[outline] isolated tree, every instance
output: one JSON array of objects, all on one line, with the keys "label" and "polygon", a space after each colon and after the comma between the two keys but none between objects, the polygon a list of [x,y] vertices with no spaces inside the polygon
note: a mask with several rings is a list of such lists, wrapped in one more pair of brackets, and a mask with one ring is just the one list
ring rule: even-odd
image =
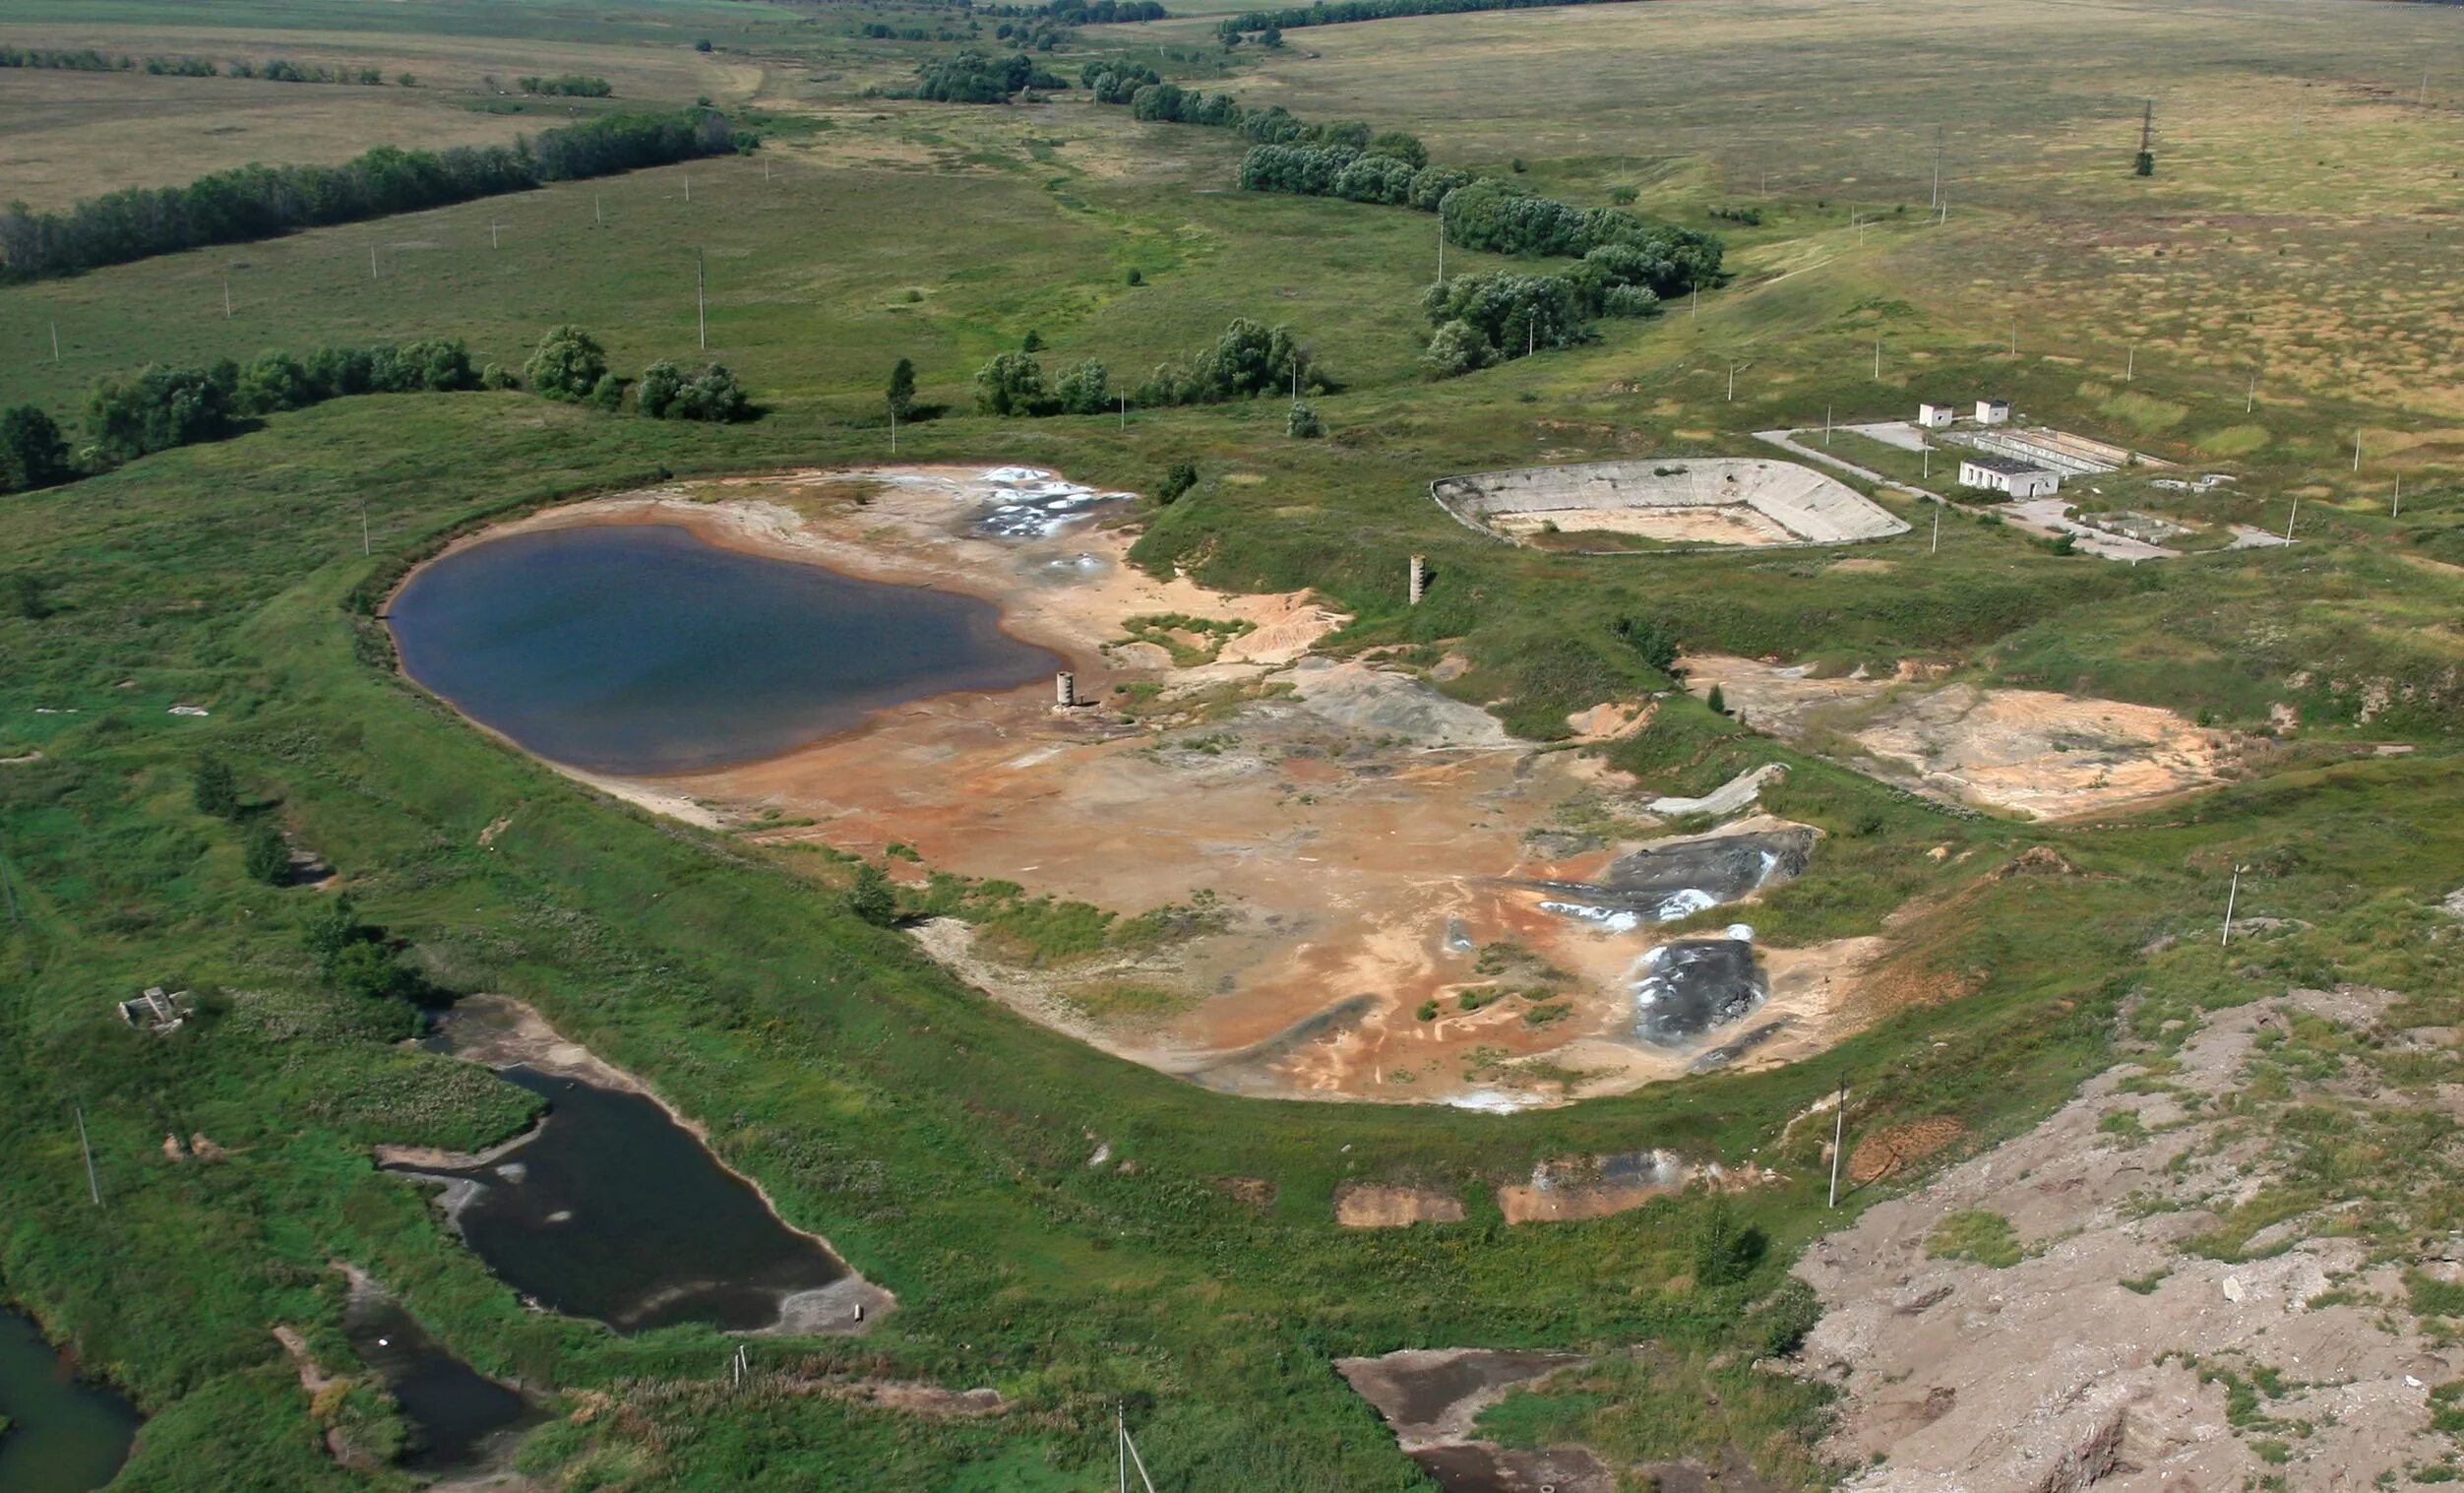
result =
[{"label": "isolated tree", "polygon": [[665,417],[711,422],[728,422],[746,418],[753,412],[751,403],[732,372],[723,364],[711,362],[699,372],[684,377],[675,390],[673,399],[664,411]]},{"label": "isolated tree", "polygon": [[1194,463],[1184,461],[1175,463],[1168,468],[1156,491],[1158,505],[1169,506],[1195,487],[1200,476]]},{"label": "isolated tree", "polygon": [[243,863],[247,874],[255,880],[274,886],[284,886],[290,881],[291,863],[288,845],[277,827],[271,820],[259,822],[249,833],[244,842]]},{"label": "isolated tree", "polygon": [[901,357],[893,368],[885,391],[886,404],[890,411],[900,417],[908,417],[913,409],[916,387],[915,371],[911,360]]},{"label": "isolated tree", "polygon": [[2153,177],[2155,166],[2155,158],[2152,151],[2142,150],[2136,154],[2134,164],[2134,174],[2140,177]]},{"label": "isolated tree", "polygon": [[1716,682],[1709,689],[1705,704],[1715,714],[1725,715],[1727,713],[1723,690]]},{"label": "isolated tree", "polygon": [[1715,1192],[1694,1222],[1690,1242],[1696,1284],[1710,1288],[1734,1284],[1750,1275],[1767,1251],[1769,1241],[1758,1227],[1739,1223],[1727,1194]]},{"label": "isolated tree", "polygon": [[1044,349],[1045,344],[1038,331],[1031,329],[1025,334],[1021,343],[1021,350],[1028,353],[1033,353]]},{"label": "isolated tree", "polygon": [[199,811],[216,818],[228,820],[237,817],[240,805],[235,777],[226,763],[211,754],[199,757],[194,776],[192,796],[194,804]]},{"label": "isolated tree", "polygon": [[1291,407],[1287,420],[1287,436],[1296,439],[1315,439],[1324,436],[1323,421],[1309,404],[1296,402]]},{"label": "isolated tree", "polygon": [[1142,285],[1144,281],[1142,272],[1140,268],[1133,266],[1126,271],[1125,281],[1127,285],[1134,287]]},{"label": "isolated tree", "polygon": [[524,365],[524,378],[533,391],[549,398],[567,402],[580,402],[591,397],[608,372],[605,351],[593,337],[569,323],[548,331]]},{"label": "isolated tree", "polygon": [[22,570],[0,573],[0,615],[11,615],[27,620],[41,620],[53,614],[54,610],[48,599],[46,583],[33,572]]},{"label": "isolated tree", "polygon": [[862,920],[876,926],[887,927],[896,922],[897,906],[895,889],[885,872],[878,866],[868,862],[859,866],[847,897],[846,904],[849,911]]},{"label": "isolated tree", "polygon": [[73,475],[68,445],[57,423],[41,408],[29,403],[0,411],[0,490],[21,491],[56,485]]}]

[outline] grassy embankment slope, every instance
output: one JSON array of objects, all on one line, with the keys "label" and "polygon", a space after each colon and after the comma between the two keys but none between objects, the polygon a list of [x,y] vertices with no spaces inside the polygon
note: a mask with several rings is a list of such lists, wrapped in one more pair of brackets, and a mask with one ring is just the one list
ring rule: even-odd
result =
[{"label": "grassy embankment slope", "polygon": [[[473,1362],[561,1392],[619,1387],[636,1411],[542,1432],[529,1459],[647,1486],[1087,1486],[1114,1398],[1132,1398],[1160,1474],[1290,1488],[1415,1486],[1370,1415],[1324,1368],[1329,1353],[1453,1342],[1722,1344],[1776,1268],[1724,1290],[1694,1281],[1688,1201],[1595,1223],[1506,1229],[1487,1191],[1549,1155],[1661,1145],[1761,1157],[1790,1178],[1747,1204],[1785,1243],[1819,1225],[1815,1135],[1773,1151],[1784,1118],[1853,1072],[1863,1124],[1950,1112],[1983,1136],[2042,1111],[2099,1060],[2116,1001],[2210,1002],[2389,960],[2455,864],[2464,803],[2442,752],[2451,700],[2379,722],[2429,749],[2414,758],[2348,762],[2330,745],[2268,760],[2269,776],[2133,825],[2075,832],[1955,820],[1811,762],[1774,805],[1833,832],[1822,864],[1758,919],[1779,942],[1874,929],[1884,909],[1923,896],[1893,977],[1957,999],[1898,1013],[1822,1064],[1515,1117],[1228,1100],[1113,1061],[1006,1016],[835,906],[834,874],[615,808],[481,738],[397,681],[343,599],[451,530],[562,494],[676,473],[883,456],[876,391],[893,358],[915,356],[930,396],[958,402],[969,370],[1030,330],[1128,378],[1246,314],[1292,322],[1352,387],[1321,403],[1334,439],[1288,443],[1274,403],[1102,420],[944,420],[902,433],[902,459],[1037,463],[1124,486],[1196,457],[1209,480],[1151,525],[1145,550],[1232,586],[1319,586],[1362,615],[1361,640],[1462,639],[1525,722],[1650,680],[1610,633],[1621,617],[1664,620],[1694,646],[1876,660],[1923,653],[2255,722],[2307,658],[2435,682],[2457,583],[2403,554],[2455,519],[2450,487],[2386,523],[2332,462],[2353,423],[2430,430],[2421,416],[2326,397],[2269,401],[2243,503],[2255,515],[2314,482],[2315,545],[2127,572],[1968,524],[1856,550],[1893,572],[1843,574],[1817,555],[1578,563],[1481,545],[1433,509],[1420,485],[1440,471],[1584,455],[1752,450],[1741,434],[1831,402],[1870,414],[1990,382],[2044,418],[2096,424],[2095,369],[1995,352],[1996,328],[1933,298],[1932,257],[2008,241],[2007,219],[1930,231],[1898,218],[1856,248],[1847,204],[1783,199],[1736,241],[1742,286],[1595,345],[1434,387],[1413,377],[1430,219],[1399,212],[1226,193],[1233,141],[1071,104],[1001,112],[818,98],[833,128],[786,141],[776,171],[650,172],[600,186],[613,226],[594,229],[585,187],[0,290],[9,388],[67,411],[98,373],[324,342],[458,334],[508,362],[551,320],[592,325],[627,367],[692,350],[691,246],[711,251],[714,345],[776,408],[755,427],[701,431],[484,395],[346,401],[0,509],[0,550],[44,583],[49,616],[0,616],[0,843],[24,915],[0,947],[1,1277],[156,1411],[130,1486],[214,1487],[234,1467],[338,1487],[268,1324],[293,1320],[341,1364],[330,1257],[370,1267]],[[813,1361],[1009,1391],[1028,1414],[1003,1423],[923,1423],[812,1396],[717,1397],[724,1343],[691,1328],[632,1339],[525,1312],[434,1222],[418,1193],[366,1167],[375,1140],[469,1144],[519,1121],[516,1095],[385,1044],[378,1025],[318,990],[294,929],[319,893],[247,883],[232,833],[188,805],[188,767],[209,746],[451,986],[518,993],[708,1124],[719,1149],[906,1301],[875,1337]],[[1698,787],[1778,747],[1676,708],[1624,760],[1671,787]],[[2241,383],[2224,356],[2146,372],[2130,393],[2190,411],[2139,438],[2170,454],[2240,418]],[[1358,1236],[1331,1226],[1329,1195],[1344,1179],[1419,1182],[1465,1195],[1465,1225]],[[2250,906],[2315,925],[2229,959],[2200,939],[2143,956],[2151,938],[2211,926],[2225,867],[2260,864]],[[160,980],[246,992],[229,1015],[165,1043],[125,1034],[106,1001]],[[1640,173],[1652,207],[1698,220],[1742,185],[1716,157]],[[1602,160],[1541,158],[1532,176],[1571,196],[1627,178]],[[1761,1422],[1719,1427],[1785,1472],[1787,1397]],[[2041,840],[2090,875],[1980,879]],[[86,1107],[110,1206],[88,1207],[69,1104]],[[1443,580],[1430,606],[1401,607],[1400,558],[1430,552]],[[215,1165],[163,1158],[161,1134],[203,1132],[233,1153]],[[1741,348],[1763,374],[1723,402],[1717,376]],[[57,318],[70,355],[56,370],[29,355]],[[1140,1171],[1088,1171],[1094,1135]],[[1229,1196],[1235,1177],[1273,1184],[1263,1211]],[[1892,342],[1883,386],[1869,378],[1876,328]],[[1922,854],[1941,842],[1982,852],[1943,868]],[[354,547],[364,498],[379,554]]]}]

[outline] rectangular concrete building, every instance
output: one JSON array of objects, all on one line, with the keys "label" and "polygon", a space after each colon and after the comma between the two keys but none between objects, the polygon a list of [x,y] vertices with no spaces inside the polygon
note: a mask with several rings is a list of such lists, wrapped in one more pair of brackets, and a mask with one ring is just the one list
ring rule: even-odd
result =
[{"label": "rectangular concrete building", "polygon": [[2059,489],[2060,477],[2056,472],[2013,459],[1980,455],[1960,461],[1958,481],[1961,486],[1995,491],[2015,499],[2025,499],[2053,494]]},{"label": "rectangular concrete building", "polygon": [[1917,423],[1920,427],[1938,429],[1951,427],[1956,417],[1955,406],[1945,404],[1921,403]]},{"label": "rectangular concrete building", "polygon": [[1997,400],[1978,400],[1974,406],[1974,418],[1979,425],[1999,425],[2007,423],[2010,416],[2009,404],[2005,402]]}]

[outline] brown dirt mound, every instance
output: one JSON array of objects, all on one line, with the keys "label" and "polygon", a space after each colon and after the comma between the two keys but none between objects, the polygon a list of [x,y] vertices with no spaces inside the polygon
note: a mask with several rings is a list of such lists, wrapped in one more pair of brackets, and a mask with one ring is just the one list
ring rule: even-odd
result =
[{"label": "brown dirt mound", "polygon": [[1940,1115],[1888,1127],[1861,1138],[1849,1153],[1846,1168],[1850,1181],[1860,1184],[1874,1181],[1942,1151],[1962,1134],[1965,1127],[1954,1118]]}]

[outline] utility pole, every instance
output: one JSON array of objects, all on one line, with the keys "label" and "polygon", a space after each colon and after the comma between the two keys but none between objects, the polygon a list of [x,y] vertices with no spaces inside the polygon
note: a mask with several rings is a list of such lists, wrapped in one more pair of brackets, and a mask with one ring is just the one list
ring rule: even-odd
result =
[{"label": "utility pole", "polygon": [[1877,337],[1874,347],[1874,366],[1873,377],[1875,381],[1879,381],[1881,373],[1882,340]]},{"label": "utility pole", "polygon": [[1844,1121],[1846,1089],[1843,1077],[1835,1100],[1835,1130],[1828,1202],[1827,1207],[1836,1209],[1844,1140]]},{"label": "utility pole", "polygon": [[697,319],[700,346],[707,352],[706,277],[706,254],[702,248],[697,247]]},{"label": "utility pole", "polygon": [[593,200],[594,226],[603,225],[602,198],[594,193]]},{"label": "utility pole", "polygon": [[375,242],[370,242],[369,251],[372,281],[378,278],[378,251]]},{"label": "utility pole", "polygon": [[2285,536],[2288,543],[2293,541],[2295,525],[2298,519],[2299,497],[2297,493],[2293,498]]},{"label": "utility pole", "polygon": [[61,351],[56,320],[50,323],[51,340],[54,353],[55,366],[61,362]]},{"label": "utility pole", "polygon": [[1690,322],[1698,318],[1699,289],[1699,280],[1694,280],[1691,286]]},{"label": "utility pole", "polygon": [[1826,404],[1825,413],[1824,444],[1826,448],[1831,444],[1832,418],[1832,405]]},{"label": "utility pole", "polygon": [[897,426],[897,412],[896,407],[893,403],[890,408],[890,446],[891,452],[894,457],[896,450]]},{"label": "utility pole", "polygon": [[226,277],[223,282],[223,296],[226,322],[232,318],[233,313],[231,296],[228,279]]},{"label": "utility pole", "polygon": [[1128,1493],[1128,1445],[1125,1412],[1118,1400],[1116,1406],[1116,1433],[1119,1493]]},{"label": "utility pole", "polygon": [[100,1207],[102,1202],[99,1193],[98,1180],[81,1105],[76,1110],[78,1130],[90,1185],[90,1195],[94,1206]]},{"label": "utility pole", "polygon": [[2254,407],[2255,392],[2258,381],[2258,375],[2254,372],[2250,379],[2248,392],[2246,396],[2246,413],[2250,412]]},{"label": "utility pole", "polygon": [[682,174],[684,194],[684,201],[689,205],[692,199],[689,165],[683,169]]},{"label": "utility pole", "polygon": [[2010,324],[2008,347],[2009,355],[2016,357],[2016,323],[2014,318]]},{"label": "utility pole", "polygon": [[2220,943],[2220,947],[2229,945],[2231,928],[2236,902],[2238,899],[2238,881],[2243,868],[2237,864],[2233,870],[2233,874]]},{"label": "utility pole", "polygon": [[[1921,478],[1930,481],[1930,457],[1932,448],[1929,444],[1923,448],[1921,455]],[[1937,517],[1939,523],[1939,509]]]},{"label": "utility pole", "polygon": [[363,537],[363,557],[370,555],[372,550],[368,518],[364,493],[358,498],[359,515]]},{"label": "utility pole", "polygon": [[1942,503],[1938,499],[1932,527],[1932,541],[1929,554],[1939,554],[1939,545]]},{"label": "utility pole", "polygon": [[2135,344],[2131,343],[2128,348],[2125,361],[2125,382],[2134,382]]},{"label": "utility pole", "polygon": [[1119,398],[1120,416],[1120,428],[1126,431],[1126,394],[1121,394]]},{"label": "utility pole", "polygon": [[1727,386],[1727,401],[1733,403],[1735,381],[1739,366],[1733,361],[1729,364]]},{"label": "utility pole", "polygon": [[2363,450],[2363,438],[2361,432],[2357,430],[2354,449],[2353,469],[2357,473],[2361,467]]},{"label": "utility pole", "polygon": [[499,228],[500,224],[492,219],[490,225],[492,250],[500,248]]},{"label": "utility pole", "polygon": [[2390,515],[2391,519],[2400,516],[2401,498],[2401,477],[2400,472],[2395,479],[2393,496]]},{"label": "utility pole", "polygon": [[1943,149],[1943,126],[1938,124],[1933,158],[1933,169],[1932,206],[1939,210],[1942,205],[1941,182],[1941,172]]}]

